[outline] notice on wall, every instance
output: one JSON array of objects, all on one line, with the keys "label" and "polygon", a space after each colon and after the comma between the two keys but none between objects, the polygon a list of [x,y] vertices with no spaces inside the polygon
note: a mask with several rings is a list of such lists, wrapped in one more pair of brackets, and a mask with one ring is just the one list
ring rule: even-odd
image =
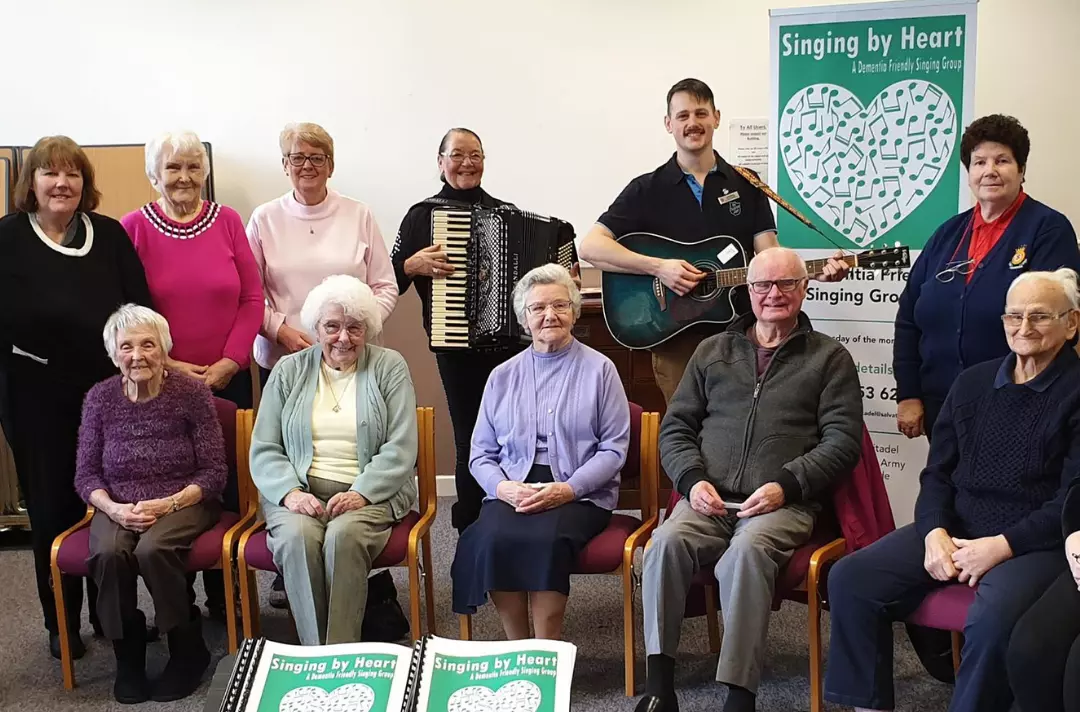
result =
[{"label": "notice on wall", "polygon": [[737,118],[729,121],[729,143],[727,159],[731,164],[749,168],[757,173],[764,183],[769,183],[769,119],[763,118]]}]

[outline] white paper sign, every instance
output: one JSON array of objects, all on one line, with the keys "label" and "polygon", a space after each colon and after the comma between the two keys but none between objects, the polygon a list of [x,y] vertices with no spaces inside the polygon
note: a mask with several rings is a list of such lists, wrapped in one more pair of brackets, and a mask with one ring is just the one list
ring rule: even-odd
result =
[{"label": "white paper sign", "polygon": [[740,165],[754,170],[765,183],[769,183],[768,167],[769,163],[769,120],[765,118],[736,118],[729,121],[729,144],[727,160],[734,165]]}]

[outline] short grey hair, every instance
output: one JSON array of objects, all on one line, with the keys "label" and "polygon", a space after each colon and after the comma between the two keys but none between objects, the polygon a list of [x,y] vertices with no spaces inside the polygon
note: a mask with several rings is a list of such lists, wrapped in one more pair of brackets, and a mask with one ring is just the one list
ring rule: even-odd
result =
[{"label": "short grey hair", "polygon": [[1061,268],[1054,271],[1032,271],[1022,274],[1012,281],[1006,295],[1006,301],[1016,286],[1028,282],[1040,281],[1053,284],[1061,289],[1072,310],[1080,309],[1080,286],[1078,286],[1078,274],[1071,268]]},{"label": "short grey hair", "polygon": [[279,146],[284,157],[288,154],[294,142],[299,141],[323,150],[332,162],[334,158],[334,141],[328,132],[318,124],[310,122],[288,123],[279,134]]},{"label": "short grey hair", "polygon": [[512,300],[514,312],[522,328],[528,331],[526,312],[526,300],[531,289],[536,286],[553,284],[564,286],[567,290],[571,301],[574,319],[577,320],[580,316],[582,298],[579,290],[567,269],[560,265],[552,263],[548,263],[532,269],[521,278],[514,288]]},{"label": "short grey hair", "polygon": [[341,308],[345,315],[365,323],[367,340],[374,339],[382,331],[382,318],[379,305],[370,287],[358,278],[348,275],[339,274],[326,277],[323,281],[309,292],[301,309],[300,318],[302,326],[311,334],[316,334],[316,328],[328,307],[337,306]]},{"label": "short grey hair", "polygon": [[169,324],[162,315],[150,308],[135,304],[129,303],[123,305],[110,315],[103,330],[103,340],[106,351],[113,364],[119,367],[119,358],[117,341],[121,332],[138,327],[148,327],[156,332],[158,342],[166,356],[170,353],[173,345]]},{"label": "short grey hair", "polygon": [[777,246],[769,248],[758,253],[751,259],[747,269],[747,282],[751,281],[754,270],[756,264],[760,264],[760,260],[766,255],[765,259],[776,256],[785,255],[797,263],[799,276],[806,279],[808,275],[805,263],[799,253],[789,248]]},{"label": "short grey hair", "polygon": [[210,172],[210,160],[205,146],[194,132],[189,131],[165,132],[151,140],[145,147],[145,168],[146,174],[152,185],[157,189],[159,180],[163,156],[198,154],[204,170],[204,174],[208,179]]}]

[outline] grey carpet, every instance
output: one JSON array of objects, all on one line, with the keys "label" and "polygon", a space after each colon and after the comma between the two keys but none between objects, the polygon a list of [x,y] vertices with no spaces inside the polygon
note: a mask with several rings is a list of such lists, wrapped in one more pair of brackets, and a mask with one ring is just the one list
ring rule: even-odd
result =
[{"label": "grey carpet", "polygon": [[[149,710],[202,711],[207,683],[191,699],[169,704],[148,703],[134,708],[116,704],[110,696],[114,663],[109,643],[93,638],[84,618],[83,635],[90,651],[75,667],[78,687],[72,692],[63,690],[59,664],[49,656],[33,583],[33,558],[16,535],[1,534],[0,567],[4,582],[4,628],[0,635],[0,709],[28,712]],[[574,712],[633,710],[634,701],[623,696],[621,581],[613,576],[580,576],[573,579],[565,629],[567,639],[579,646],[573,698]],[[786,712],[809,709],[808,661],[805,606],[788,603],[772,618],[767,647],[767,660],[757,708],[763,712]],[[681,709],[685,712],[720,710],[724,695],[723,688],[712,681],[716,660],[708,651],[707,635],[703,617],[685,622],[678,668]],[[946,710],[952,687],[937,682],[923,672],[901,629],[897,629],[895,657],[898,712]],[[442,636],[457,637],[457,619],[451,614],[449,570],[456,538],[449,524],[449,500],[441,499],[433,536],[438,625]],[[264,604],[270,580],[262,580],[264,635],[283,642],[294,642],[287,615]],[[495,610],[487,605],[475,618],[475,637],[490,639],[502,638]],[[225,653],[224,627],[208,620],[204,629],[216,661]],[[163,667],[168,653],[163,641],[150,645],[147,665],[153,675]],[[407,582],[403,569],[394,572],[403,606],[407,603]],[[644,659],[639,636],[638,665],[640,691],[644,681]],[[149,597],[143,590],[141,597],[143,611],[153,612]],[[640,632],[640,595],[637,618]]]}]

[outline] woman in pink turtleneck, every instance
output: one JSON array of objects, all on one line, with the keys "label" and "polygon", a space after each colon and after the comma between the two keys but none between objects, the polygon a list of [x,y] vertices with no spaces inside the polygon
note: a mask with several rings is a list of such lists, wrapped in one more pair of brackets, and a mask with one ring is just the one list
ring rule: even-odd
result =
[{"label": "woman in pink turtleneck", "polygon": [[248,241],[262,274],[266,304],[261,331],[255,345],[255,358],[263,371],[263,381],[281,356],[301,350],[313,343],[313,335],[306,333],[300,323],[299,312],[308,292],[331,274],[347,274],[357,277],[371,288],[379,304],[383,321],[388,318],[397,301],[396,279],[382,235],[371,211],[366,205],[328,188],[327,183],[334,170],[334,141],[321,126],[311,123],[288,124],[279,136],[283,167],[294,188],[288,193],[255,209],[247,226]]},{"label": "woman in pink turtleneck", "polygon": [[[356,277],[370,287],[378,303],[384,324],[398,298],[397,282],[384,240],[372,213],[366,205],[326,187],[334,169],[334,141],[325,129],[315,123],[288,124],[279,136],[282,165],[294,188],[290,192],[255,209],[247,226],[247,237],[262,276],[266,304],[262,327],[256,340],[254,356],[264,385],[274,364],[283,356],[313,345],[316,337],[305,330],[300,321],[300,310],[309,292],[327,276],[341,273]],[[397,602],[395,586],[388,570],[369,578],[368,613],[364,618],[365,640],[395,640],[408,633],[408,622]],[[279,575],[274,583],[269,602],[280,609],[286,606],[283,581]]]}]

